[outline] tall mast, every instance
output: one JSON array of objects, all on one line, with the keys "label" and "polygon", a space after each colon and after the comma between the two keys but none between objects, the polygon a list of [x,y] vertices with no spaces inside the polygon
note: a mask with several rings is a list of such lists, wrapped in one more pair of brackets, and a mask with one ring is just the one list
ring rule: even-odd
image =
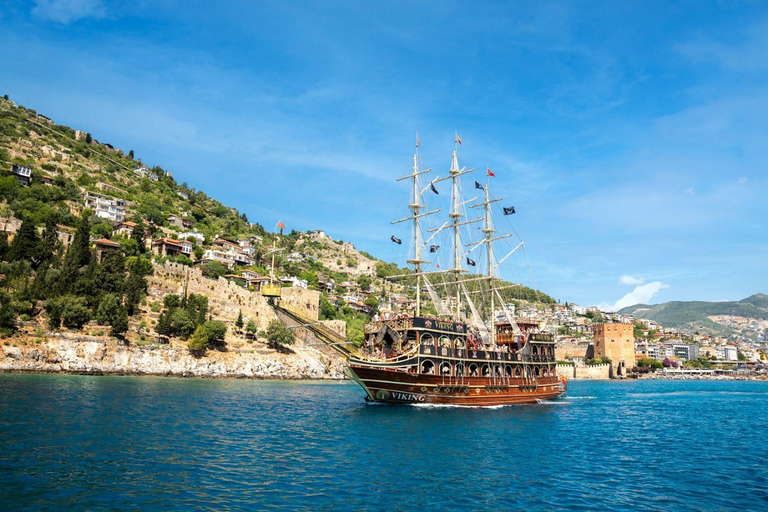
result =
[{"label": "tall mast", "polygon": [[408,262],[413,264],[417,274],[416,281],[416,303],[415,316],[420,316],[421,302],[421,284],[422,280],[421,271],[421,263],[426,263],[426,261],[421,260],[420,256],[421,250],[420,244],[419,211],[421,207],[417,176],[418,172],[418,148],[413,156],[413,176],[412,180],[414,197],[414,203],[410,205],[413,212],[414,232],[414,258]]},{"label": "tall mast", "polygon": [[493,261],[493,250],[491,240],[492,234],[494,230],[491,224],[491,214],[488,189],[490,184],[486,178],[486,185],[484,190],[485,196],[485,226],[483,230],[485,237],[485,242],[487,249],[488,266],[489,286],[491,287],[490,300],[490,337],[491,345],[495,345],[495,311],[493,287],[493,272],[494,268]]},{"label": "tall mast", "polygon": [[419,218],[424,216],[437,213],[439,209],[421,213],[421,209],[425,207],[420,201],[421,196],[426,189],[420,191],[419,188],[418,176],[430,172],[431,168],[423,171],[419,171],[418,164],[418,150],[419,144],[417,141],[417,149],[413,156],[413,168],[411,174],[397,179],[397,181],[402,181],[408,179],[412,180],[414,198],[409,207],[412,211],[414,215],[391,222],[394,224],[409,220],[413,220],[414,234],[414,258],[407,260],[408,263],[414,265],[416,277],[416,306],[415,315],[420,317],[421,309],[421,288],[422,278],[421,265],[430,262],[425,260],[421,259],[421,250]]},{"label": "tall mast", "polygon": [[461,270],[460,238],[459,227],[459,218],[463,215],[459,212],[458,197],[459,199],[458,181],[458,177],[460,173],[457,158],[457,148],[453,153],[450,174],[452,178],[452,209],[450,216],[453,225],[454,235],[454,266],[453,270],[456,283],[456,319],[458,322],[461,318],[461,291],[458,283]]},{"label": "tall mast", "polygon": [[473,204],[471,208],[484,207],[484,226],[482,230],[486,238],[481,243],[485,244],[487,249],[488,263],[488,278],[491,289],[490,304],[490,338],[491,344],[495,344],[495,333],[494,310],[495,306],[494,293],[494,268],[492,243],[497,240],[510,237],[512,234],[507,234],[496,237],[491,236],[495,231],[492,225],[490,204],[503,200],[504,198],[490,199],[488,188],[490,187],[487,179],[484,189],[484,202]]},{"label": "tall mast", "polygon": [[459,169],[457,156],[458,144],[458,136],[456,142],[456,147],[453,152],[451,168],[448,177],[437,180],[440,181],[452,179],[452,208],[449,216],[451,219],[451,226],[453,230],[454,260],[454,267],[449,271],[454,273],[456,284],[456,319],[460,321],[461,315],[461,289],[459,285],[459,275],[464,272],[461,266],[462,252],[461,254],[460,226],[481,221],[481,218],[463,222],[458,221],[464,216],[460,211],[460,207],[467,203],[475,200],[475,198],[460,203],[459,178],[460,176],[474,171],[474,169]]}]

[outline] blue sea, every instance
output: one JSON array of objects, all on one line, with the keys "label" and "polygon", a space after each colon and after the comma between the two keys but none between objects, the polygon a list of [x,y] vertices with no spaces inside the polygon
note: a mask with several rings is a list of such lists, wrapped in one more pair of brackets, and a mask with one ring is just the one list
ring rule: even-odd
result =
[{"label": "blue sea", "polygon": [[768,510],[768,382],[683,381],[569,382],[568,398],[542,404],[485,409],[444,407],[367,405],[355,384],[347,383],[1,374],[0,379],[0,502],[3,510],[63,509],[68,510],[413,510],[419,508],[453,510]]}]

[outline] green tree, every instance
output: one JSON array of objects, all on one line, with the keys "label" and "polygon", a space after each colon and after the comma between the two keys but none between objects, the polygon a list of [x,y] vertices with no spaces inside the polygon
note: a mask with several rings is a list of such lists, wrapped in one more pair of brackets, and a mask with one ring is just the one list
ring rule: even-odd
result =
[{"label": "green tree", "polygon": [[128,321],[128,317],[125,306],[120,306],[112,320],[111,325],[110,335],[113,336],[120,337],[127,331],[129,326]]},{"label": "green tree", "polygon": [[368,296],[364,302],[364,304],[370,307],[371,309],[371,313],[374,313],[378,312],[379,299],[374,295],[372,294]]},{"label": "green tree", "polygon": [[242,310],[239,310],[239,313],[235,323],[235,325],[239,331],[240,330],[242,329],[244,325],[243,315],[242,314]]},{"label": "green tree", "polygon": [[295,343],[295,335],[293,331],[289,329],[281,322],[275,319],[270,321],[267,328],[265,336],[271,346],[277,349],[282,349]]},{"label": "green tree", "polygon": [[223,344],[227,329],[225,323],[218,321],[208,321],[198,326],[189,341],[188,346],[190,351],[198,353],[204,351],[212,346],[217,346]]},{"label": "green tree", "polygon": [[319,320],[332,320],[336,318],[337,311],[335,307],[328,301],[326,297],[322,296],[320,298],[320,309]]},{"label": "green tree", "polygon": [[123,286],[125,279],[125,258],[121,252],[108,251],[103,254],[101,263],[98,267],[95,278],[99,284],[99,288],[102,292],[121,294],[123,293]]},{"label": "green tree", "polygon": [[177,335],[183,339],[187,339],[195,330],[197,324],[194,319],[191,318],[187,310],[182,308],[177,308],[170,315],[170,323],[171,333]]},{"label": "green tree", "polygon": [[112,325],[117,312],[121,307],[120,299],[119,296],[113,293],[107,293],[100,300],[96,313],[96,320],[103,325]]},{"label": "green tree", "polygon": [[131,149],[128,154],[129,158],[133,160],[134,158],[134,151],[135,150]]},{"label": "green tree", "polygon": [[92,256],[90,249],[90,226],[87,215],[83,215],[80,220],[73,240],[66,254],[62,270],[60,288],[64,290],[71,290],[79,275],[80,269],[91,262]]},{"label": "green tree", "polygon": [[86,302],[85,298],[68,295],[61,298],[61,320],[66,327],[77,329],[81,329],[91,318],[91,314]]},{"label": "green tree", "polygon": [[146,246],[144,242],[144,237],[145,227],[143,223],[139,223],[133,227],[130,238],[136,242],[138,249],[139,253],[143,254],[146,250]]},{"label": "green tree", "polygon": [[258,331],[258,325],[255,321],[254,319],[249,319],[245,327],[245,332],[252,336],[255,335]]},{"label": "green tree", "polygon": [[2,232],[0,235],[0,261],[6,261],[8,257],[9,247],[8,240],[8,236],[6,232]]},{"label": "green tree", "polygon": [[36,259],[38,266],[49,263],[53,260],[57,252],[62,245],[58,237],[57,226],[51,219],[46,224],[45,229],[36,249]]},{"label": "green tree", "polygon": [[31,261],[35,258],[38,244],[37,232],[34,223],[30,220],[24,220],[14,237],[10,245],[9,252],[9,261]]},{"label": "green tree", "polygon": [[87,133],[86,136],[85,140],[86,144],[91,144],[92,142],[92,137],[90,133]]},{"label": "green tree", "polygon": [[12,304],[12,299],[11,295],[3,291],[0,291],[0,333],[4,336],[9,336],[16,330],[17,326],[16,322],[17,318],[16,312]]},{"label": "green tree", "polygon": [[362,275],[357,278],[357,282],[358,284],[362,290],[368,290],[372,282],[371,278],[366,275]]},{"label": "green tree", "polygon": [[133,316],[142,299],[146,296],[148,289],[148,285],[145,277],[141,272],[139,262],[133,264],[124,285],[126,311],[129,316]]}]

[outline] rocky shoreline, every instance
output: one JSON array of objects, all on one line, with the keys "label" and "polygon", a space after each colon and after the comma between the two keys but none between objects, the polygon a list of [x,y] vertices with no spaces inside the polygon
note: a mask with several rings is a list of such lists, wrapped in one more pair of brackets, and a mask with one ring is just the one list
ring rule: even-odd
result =
[{"label": "rocky shoreline", "polygon": [[6,340],[0,348],[0,372],[25,373],[58,373],[96,375],[131,375],[212,378],[281,379],[289,380],[344,379],[344,363],[341,358],[326,354],[312,347],[304,346],[294,346],[289,354],[267,349],[257,349],[222,351],[209,351],[202,357],[193,356],[184,346],[160,345],[127,345],[117,339],[82,335],[68,335],[60,334],[32,341],[27,340],[10,342]]}]

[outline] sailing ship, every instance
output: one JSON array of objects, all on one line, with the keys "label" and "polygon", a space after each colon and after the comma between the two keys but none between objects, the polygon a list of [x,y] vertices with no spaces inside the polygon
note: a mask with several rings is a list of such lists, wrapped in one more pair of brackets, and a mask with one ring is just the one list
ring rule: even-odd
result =
[{"label": "sailing ship", "polygon": [[[463,201],[460,195],[460,177],[475,170],[459,168],[457,155],[461,139],[457,136],[448,177],[433,179],[424,187],[422,177],[432,169],[420,169],[418,133],[411,174],[396,179],[411,182],[410,215],[391,223],[411,222],[413,229],[413,255],[406,262],[413,267],[413,272],[392,279],[407,279],[415,283],[415,306],[409,314],[377,316],[365,326],[365,345],[359,353],[349,356],[346,374],[364,389],[367,401],[394,404],[445,404],[465,406],[491,406],[529,403],[558,398],[566,392],[566,381],[557,375],[553,335],[541,329],[538,322],[513,318],[500,292],[504,282],[497,275],[498,266],[523,246],[522,241],[497,262],[494,257],[494,243],[513,234],[496,234],[490,206],[503,198],[493,199],[489,194],[489,179],[484,186],[475,181],[475,189],[483,189],[483,197]],[[423,241],[421,220],[440,211],[428,210],[422,199],[427,190],[437,193],[435,184],[447,180],[451,182],[451,209],[448,220],[438,227],[426,230],[431,236]],[[453,245],[453,268],[445,270],[424,270],[429,262],[422,255],[429,245],[430,254],[440,248],[429,243],[446,229]],[[476,267],[476,262],[468,256],[484,245],[488,266],[483,275],[471,274],[461,264]],[[481,239],[463,245],[459,228],[481,222]],[[483,215],[477,219],[463,220],[468,203],[470,208],[481,209]],[[472,296],[481,292],[486,297],[479,308]],[[427,291],[431,304],[427,312],[423,291]],[[514,206],[503,209],[505,214],[514,213]],[[400,244],[402,240],[392,235],[392,241]]]}]

